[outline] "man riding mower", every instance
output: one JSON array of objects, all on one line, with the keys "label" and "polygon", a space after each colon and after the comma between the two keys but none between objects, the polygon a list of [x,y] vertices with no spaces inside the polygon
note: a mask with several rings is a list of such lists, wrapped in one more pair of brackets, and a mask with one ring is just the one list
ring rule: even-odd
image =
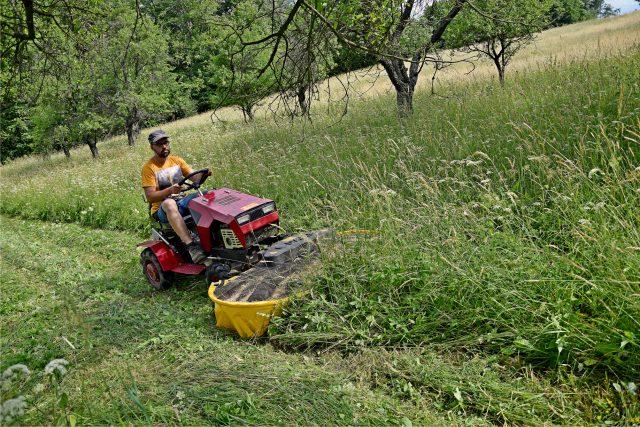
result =
[{"label": "man riding mower", "polygon": [[[227,188],[221,188],[203,192],[201,186],[211,174],[208,169],[193,170],[179,157],[170,155],[168,136],[162,131],[156,131],[148,136],[154,155],[144,166],[142,172],[142,182],[147,200],[151,205],[151,216],[156,222],[151,233],[151,240],[138,244],[145,249],[140,253],[144,273],[152,287],[163,290],[171,285],[176,273],[191,275],[205,273],[208,282],[226,279],[259,264],[268,267],[290,263],[302,255],[317,251],[316,238],[327,231],[292,235],[283,234],[279,225],[279,215],[274,201],[246,194]],[[176,201],[174,195],[184,196]],[[188,190],[196,191],[185,195]]]}]

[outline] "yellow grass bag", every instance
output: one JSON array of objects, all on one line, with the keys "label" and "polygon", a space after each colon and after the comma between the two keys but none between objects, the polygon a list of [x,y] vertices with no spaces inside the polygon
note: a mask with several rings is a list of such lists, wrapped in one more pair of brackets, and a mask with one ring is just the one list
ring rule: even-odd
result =
[{"label": "yellow grass bag", "polygon": [[214,305],[214,312],[217,327],[232,330],[238,333],[241,338],[252,338],[262,336],[266,331],[271,317],[275,316],[279,316],[282,312],[283,305],[287,302],[289,298],[283,298],[263,301],[247,302],[227,301],[217,298],[214,293],[216,288],[216,283],[212,283],[209,288],[208,294]]}]

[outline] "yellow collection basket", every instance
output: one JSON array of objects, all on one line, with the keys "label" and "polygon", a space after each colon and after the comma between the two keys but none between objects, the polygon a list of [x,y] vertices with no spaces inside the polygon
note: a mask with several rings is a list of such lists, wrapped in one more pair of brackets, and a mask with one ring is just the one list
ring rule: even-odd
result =
[{"label": "yellow collection basket", "polygon": [[253,302],[243,302],[227,301],[219,299],[215,296],[216,282],[210,285],[208,292],[209,298],[214,302],[214,312],[217,327],[231,330],[237,332],[241,338],[253,338],[262,336],[266,331],[270,320],[272,317],[281,315],[283,306],[290,298],[285,298]]}]

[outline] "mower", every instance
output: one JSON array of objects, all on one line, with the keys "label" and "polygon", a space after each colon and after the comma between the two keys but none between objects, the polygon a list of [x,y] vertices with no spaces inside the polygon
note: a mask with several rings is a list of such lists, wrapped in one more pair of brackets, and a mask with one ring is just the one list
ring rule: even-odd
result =
[{"label": "mower", "polygon": [[[136,245],[143,248],[141,259],[143,272],[151,286],[158,290],[168,289],[175,282],[176,274],[187,275],[204,275],[208,283],[229,279],[258,265],[262,267],[282,266],[317,250],[316,239],[321,233],[303,233],[295,235],[285,234],[279,224],[279,214],[274,201],[250,195],[226,187],[202,192],[201,187],[209,175],[209,169],[200,169],[189,174],[178,183],[183,189],[180,195],[194,189],[198,194],[187,204],[190,214],[183,218],[194,241],[198,242],[209,258],[202,264],[194,264],[187,249],[170,225],[156,220],[151,232],[151,239]],[[198,183],[193,181],[193,177],[201,173]]]}]

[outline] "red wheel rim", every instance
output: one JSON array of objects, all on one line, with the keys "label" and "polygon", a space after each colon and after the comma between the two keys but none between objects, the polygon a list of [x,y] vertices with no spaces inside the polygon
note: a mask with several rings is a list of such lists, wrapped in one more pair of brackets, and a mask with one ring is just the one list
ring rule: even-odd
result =
[{"label": "red wheel rim", "polygon": [[155,285],[159,284],[160,280],[159,273],[156,267],[152,262],[148,262],[145,267],[145,271],[148,278],[151,282]]}]

